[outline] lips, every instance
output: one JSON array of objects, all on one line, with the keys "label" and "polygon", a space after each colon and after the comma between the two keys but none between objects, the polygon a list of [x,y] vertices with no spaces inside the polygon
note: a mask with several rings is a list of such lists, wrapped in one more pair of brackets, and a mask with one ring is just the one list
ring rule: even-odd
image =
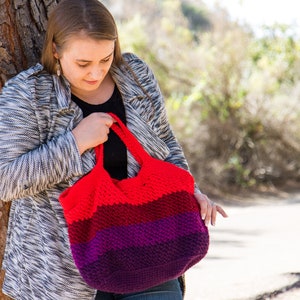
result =
[{"label": "lips", "polygon": [[92,85],[96,85],[98,83],[97,79],[96,81],[85,81],[87,84]]}]

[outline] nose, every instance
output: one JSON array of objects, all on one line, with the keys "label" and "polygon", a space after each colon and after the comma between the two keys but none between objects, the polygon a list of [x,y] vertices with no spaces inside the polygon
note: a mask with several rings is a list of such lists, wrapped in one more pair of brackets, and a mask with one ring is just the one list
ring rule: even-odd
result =
[{"label": "nose", "polygon": [[89,74],[92,79],[94,80],[98,80],[102,78],[104,72],[100,66],[96,66],[91,69]]}]

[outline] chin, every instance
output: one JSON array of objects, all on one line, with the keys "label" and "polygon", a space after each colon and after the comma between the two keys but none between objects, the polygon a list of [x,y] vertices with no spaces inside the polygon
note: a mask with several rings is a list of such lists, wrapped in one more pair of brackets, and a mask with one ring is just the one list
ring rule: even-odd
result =
[{"label": "chin", "polygon": [[100,85],[101,84],[98,83],[94,84],[86,84],[81,88],[87,91],[94,91],[98,89]]}]

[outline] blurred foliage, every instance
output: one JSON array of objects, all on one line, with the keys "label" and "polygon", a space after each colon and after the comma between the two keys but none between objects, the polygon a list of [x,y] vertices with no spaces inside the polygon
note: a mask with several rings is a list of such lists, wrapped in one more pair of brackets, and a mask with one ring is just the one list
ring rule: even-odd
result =
[{"label": "blurred foliage", "polygon": [[264,34],[258,37],[247,27],[231,21],[226,11],[217,7],[211,12],[201,1],[185,0],[133,0],[130,8],[125,1],[107,0],[105,2],[116,17],[123,51],[133,51],[147,62],[153,69],[165,97],[169,118],[172,126],[183,146],[192,171],[199,185],[205,189],[213,189],[231,191],[236,188],[244,188],[283,184],[289,180],[300,180],[300,50],[300,38],[290,27],[279,24],[264,28]]},{"label": "blurred foliage", "polygon": [[190,3],[184,2],[181,3],[181,8],[182,12],[188,21],[189,25],[189,28],[196,33],[200,30],[205,29],[209,29],[211,24],[206,15],[206,13],[205,9],[196,6]]}]

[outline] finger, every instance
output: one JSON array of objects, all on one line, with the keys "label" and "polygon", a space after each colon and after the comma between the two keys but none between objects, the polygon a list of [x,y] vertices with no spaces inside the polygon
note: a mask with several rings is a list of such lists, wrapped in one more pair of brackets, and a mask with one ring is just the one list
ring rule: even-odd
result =
[{"label": "finger", "polygon": [[114,122],[114,119],[113,118],[109,116],[108,118],[105,118],[105,124],[107,127],[111,127]]},{"label": "finger", "polygon": [[208,226],[210,222],[213,225],[215,225],[217,212],[216,205],[213,201],[209,200],[208,196],[207,198],[206,196],[207,200],[207,209],[205,218],[205,222],[206,226]]},{"label": "finger", "polygon": [[103,122],[106,126],[111,127],[111,126],[114,122],[115,121],[109,114],[105,113],[98,113],[100,118],[101,122]]},{"label": "finger", "polygon": [[117,120],[113,118],[110,114],[106,113],[101,113],[112,120],[112,123],[117,123]]},{"label": "finger", "polygon": [[211,225],[214,226],[215,226],[216,222],[217,214],[217,204],[216,206],[213,202],[211,217]]},{"label": "finger", "polygon": [[195,194],[195,196],[200,207],[201,218],[204,220],[206,216],[208,205],[208,197],[207,199],[206,195],[202,194]]},{"label": "finger", "polygon": [[224,218],[227,218],[228,216],[226,212],[225,212],[223,208],[217,205],[216,208],[217,208],[217,212],[221,214]]},{"label": "finger", "polygon": [[204,222],[205,221],[206,226],[208,226],[211,221],[213,209],[211,205],[207,205],[207,209],[205,218]]},{"label": "finger", "polygon": [[212,203],[209,199],[205,194],[201,194],[199,197],[201,216],[204,221],[207,227],[209,224],[211,219],[212,211]]}]

